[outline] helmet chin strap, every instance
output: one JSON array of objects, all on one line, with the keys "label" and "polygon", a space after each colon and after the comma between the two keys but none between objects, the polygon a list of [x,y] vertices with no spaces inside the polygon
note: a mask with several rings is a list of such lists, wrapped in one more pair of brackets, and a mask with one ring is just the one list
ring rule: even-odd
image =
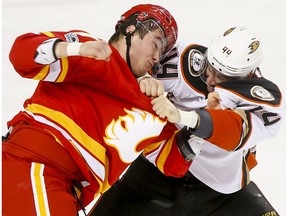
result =
[{"label": "helmet chin strap", "polygon": [[[204,84],[205,84],[210,88],[214,90],[216,88],[213,86],[209,85],[206,81],[206,77],[205,73],[204,73],[200,75],[200,78]],[[205,80],[204,81],[204,79],[205,79]]]},{"label": "helmet chin strap", "polygon": [[130,53],[131,41],[131,37],[133,33],[129,32],[127,32],[126,35],[126,43],[127,47],[126,52],[126,59],[128,66],[132,72],[132,70],[130,58],[129,51]]}]

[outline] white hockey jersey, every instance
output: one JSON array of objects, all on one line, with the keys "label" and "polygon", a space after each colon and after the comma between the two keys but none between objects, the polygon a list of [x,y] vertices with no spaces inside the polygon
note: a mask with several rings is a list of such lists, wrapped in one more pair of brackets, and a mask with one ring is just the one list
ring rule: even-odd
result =
[{"label": "white hockey jersey", "polygon": [[[201,152],[194,159],[189,169],[192,174],[201,181],[216,191],[226,194],[236,192],[249,183],[249,172],[257,163],[255,156],[257,142],[275,136],[280,125],[280,120],[283,116],[284,110],[281,93],[277,86],[270,81],[263,78],[260,73],[255,74],[255,78],[248,80],[235,80],[222,83],[215,87],[221,99],[221,105],[223,109],[238,109],[245,110],[247,115],[243,117],[246,124],[243,124],[243,135],[239,144],[231,149],[231,145],[223,143],[220,147],[200,138],[193,138],[188,142],[204,142]],[[194,44],[177,43],[175,49],[171,52],[167,62],[162,62],[162,68],[158,70],[154,76],[158,79],[164,81],[165,91],[172,93],[174,103],[178,108],[187,110],[203,108],[206,104],[207,86],[200,76],[197,76],[200,66],[197,62],[197,50],[205,54],[206,47]],[[158,151],[146,156],[152,163],[156,163]],[[218,136],[225,136],[225,130],[224,132]]]},{"label": "white hockey jersey", "polygon": [[154,78],[163,81],[165,91],[173,94],[172,100],[177,107],[185,110],[198,109],[207,106],[206,95],[208,93],[207,89],[199,75],[198,76],[199,71],[203,70],[203,65],[201,65],[201,53],[204,54],[206,50],[206,48],[202,46],[194,44],[186,44],[177,42],[175,46],[166,58],[160,63],[162,67],[160,68],[156,68],[153,73]]}]

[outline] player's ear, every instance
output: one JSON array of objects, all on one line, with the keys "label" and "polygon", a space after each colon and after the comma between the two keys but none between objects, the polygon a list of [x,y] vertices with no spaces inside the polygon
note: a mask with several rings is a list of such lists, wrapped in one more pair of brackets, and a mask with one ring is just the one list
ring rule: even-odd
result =
[{"label": "player's ear", "polygon": [[129,25],[126,29],[126,33],[128,33],[133,34],[136,29],[136,26],[134,25]]}]

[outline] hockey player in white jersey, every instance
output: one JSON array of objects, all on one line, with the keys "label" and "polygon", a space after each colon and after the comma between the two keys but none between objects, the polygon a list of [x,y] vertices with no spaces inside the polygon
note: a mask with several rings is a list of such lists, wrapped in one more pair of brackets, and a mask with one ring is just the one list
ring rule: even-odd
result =
[{"label": "hockey player in white jersey", "polygon": [[[165,215],[218,216],[227,215],[246,216],[279,215],[249,177],[249,172],[257,163],[255,156],[256,152],[256,143],[263,139],[273,137],[279,128],[281,116],[283,115],[283,104],[280,91],[274,83],[262,77],[258,66],[261,61],[262,53],[261,44],[259,38],[245,28],[237,27],[228,30],[222,35],[214,39],[208,48],[195,44],[178,44],[162,64],[156,74],[156,78],[164,81],[165,91],[170,92],[172,103],[163,96],[153,100],[155,111],[161,116],[178,125],[180,130],[177,135],[178,140],[182,140],[181,153],[189,160],[193,160],[187,175],[182,178],[173,178],[164,176],[153,164],[159,163],[161,151],[146,152],[146,158],[140,157],[132,164],[122,179],[115,184],[100,200],[98,204],[93,210],[92,215]],[[236,146],[224,141],[226,136],[234,136],[223,131],[213,131],[213,124],[219,124],[219,122],[208,123],[205,130],[193,129],[197,123],[197,111],[190,112],[191,108],[195,110],[206,106],[210,108],[235,109],[243,118],[243,131],[242,138]],[[221,145],[216,145],[201,138],[208,138],[213,133],[217,133],[224,138]],[[207,105],[206,98],[208,91],[214,91],[212,96]]]}]

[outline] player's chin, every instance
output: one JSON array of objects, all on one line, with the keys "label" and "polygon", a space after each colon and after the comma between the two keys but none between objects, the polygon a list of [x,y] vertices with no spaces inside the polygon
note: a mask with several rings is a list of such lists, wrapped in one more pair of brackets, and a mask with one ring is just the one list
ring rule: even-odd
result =
[{"label": "player's chin", "polygon": [[147,72],[151,70],[154,65],[154,62],[148,61],[145,63],[143,70],[144,68],[144,72],[145,71]]}]

